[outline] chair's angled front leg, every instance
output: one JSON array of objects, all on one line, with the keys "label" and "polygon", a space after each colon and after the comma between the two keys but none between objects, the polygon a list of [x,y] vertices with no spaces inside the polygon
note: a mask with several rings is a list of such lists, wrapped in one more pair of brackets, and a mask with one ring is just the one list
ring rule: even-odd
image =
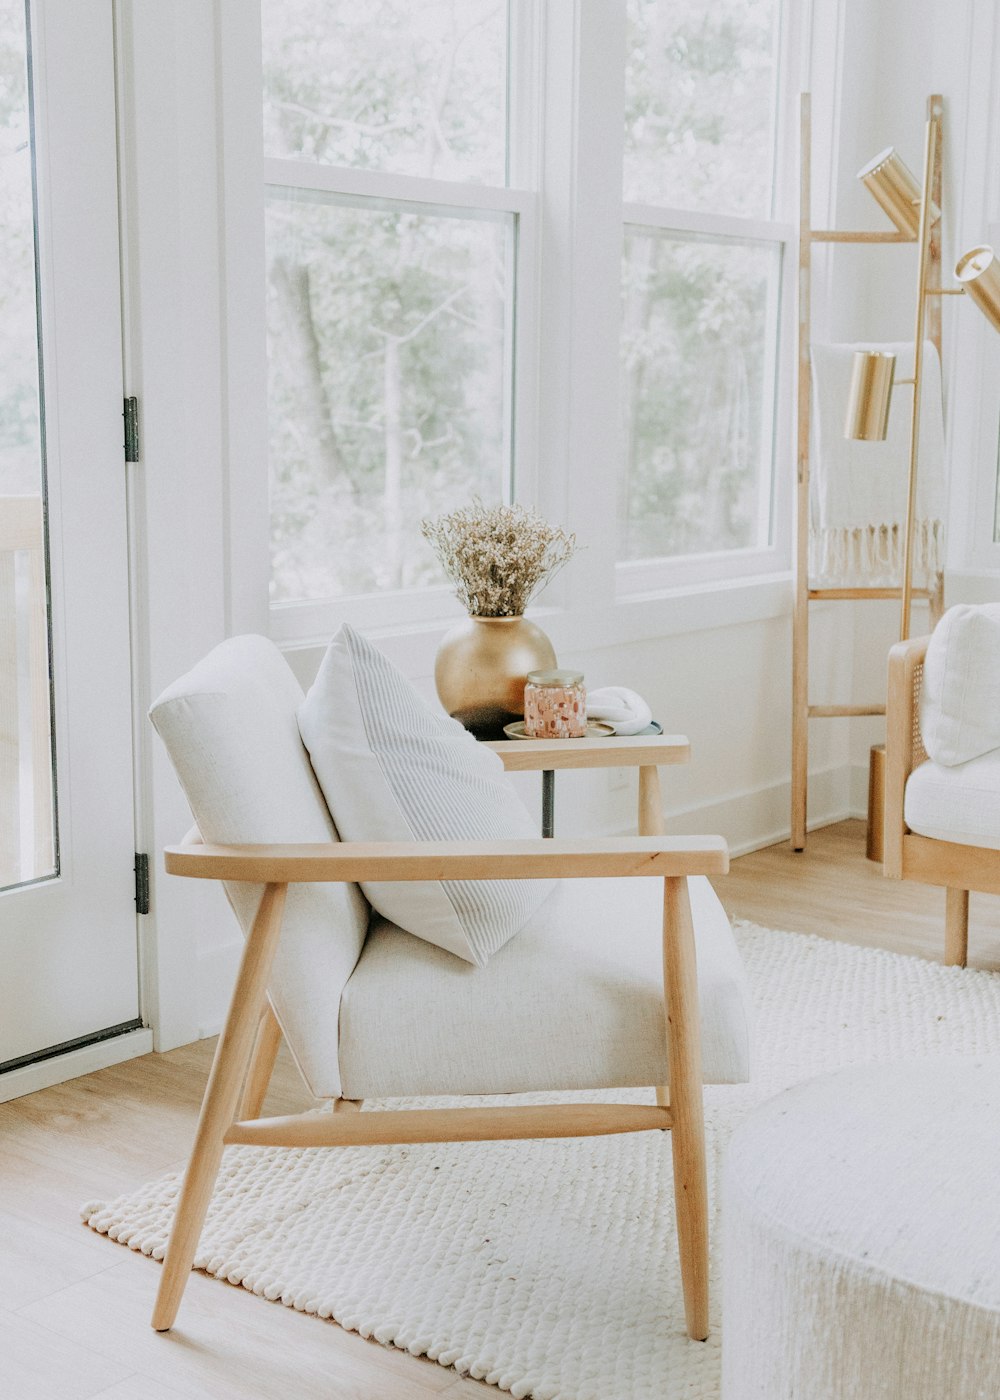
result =
[{"label": "chair's angled front leg", "polygon": [[663,956],[669,1062],[674,1184],[681,1273],[688,1334],[694,1340],[705,1340],[708,1335],[708,1276],[709,1258],[707,1182],[699,1006],[693,925],[686,879],[669,877],[664,882]]},{"label": "chair's angled front leg", "polygon": [[287,887],[284,883],[266,885],[256,917],[246,942],[226,1022],[221,1033],[201,1109],[192,1152],[185,1175],[163,1267],[152,1319],[154,1330],[165,1331],[172,1327],[188,1277],[222,1157],[225,1134],[233,1123],[253,1050],[281,925]]}]

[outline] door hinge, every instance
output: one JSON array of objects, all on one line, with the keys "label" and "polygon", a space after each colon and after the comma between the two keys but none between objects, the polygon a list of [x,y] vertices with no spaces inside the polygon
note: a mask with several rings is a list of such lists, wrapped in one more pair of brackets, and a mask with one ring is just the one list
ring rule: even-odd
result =
[{"label": "door hinge", "polygon": [[150,913],[149,864],[148,854],[142,853],[135,853],[134,871],[135,875],[135,901],[138,914],[145,915]]},{"label": "door hinge", "polygon": [[140,460],[139,455],[139,425],[138,402],[135,396],[124,398],[124,423],[125,429],[124,450],[126,463],[136,463]]}]

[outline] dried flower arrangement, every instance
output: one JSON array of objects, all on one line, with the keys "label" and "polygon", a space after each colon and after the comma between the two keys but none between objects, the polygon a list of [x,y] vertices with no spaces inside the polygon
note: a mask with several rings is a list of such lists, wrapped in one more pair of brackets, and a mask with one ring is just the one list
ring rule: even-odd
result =
[{"label": "dried flower arrangement", "polygon": [[470,617],[514,617],[523,615],[528,604],[577,550],[576,536],[548,525],[537,513],[522,506],[487,506],[475,498],[471,505],[441,517],[422,520],[422,533],[431,545]]}]

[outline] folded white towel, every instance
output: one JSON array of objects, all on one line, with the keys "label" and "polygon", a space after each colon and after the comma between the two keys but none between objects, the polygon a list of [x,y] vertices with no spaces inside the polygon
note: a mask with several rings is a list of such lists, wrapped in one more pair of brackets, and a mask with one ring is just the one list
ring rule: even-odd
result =
[{"label": "folded white towel", "polygon": [[587,699],[587,719],[612,724],[617,735],[633,735],[650,725],[652,714],[649,705],[635,692],[623,687],[612,686],[597,689],[589,693]]},{"label": "folded white towel", "polygon": [[[874,349],[896,354],[896,380],[913,376],[913,343],[812,345],[813,430],[811,451],[809,575],[814,586],[871,586],[898,585],[901,571],[902,539],[906,513],[911,387],[901,386],[894,390],[886,442],[870,443],[845,440],[844,427],[854,350]],[[914,584],[930,587],[943,565],[944,445],[940,359],[933,345],[925,341],[917,481],[917,505],[914,538]]]}]

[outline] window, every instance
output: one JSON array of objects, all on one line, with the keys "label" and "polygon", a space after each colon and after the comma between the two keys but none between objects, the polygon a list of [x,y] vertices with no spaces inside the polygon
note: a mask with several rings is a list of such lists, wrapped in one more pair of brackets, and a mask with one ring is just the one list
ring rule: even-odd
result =
[{"label": "window", "polygon": [[[748,570],[747,552],[762,551],[771,543],[775,415],[783,230],[774,223],[780,0],[726,0],[707,8],[697,0],[628,0],[625,73],[624,242],[621,343],[623,439],[618,508],[618,560],[624,563],[735,554],[739,571]],[[626,591],[650,587],[650,570],[632,568],[620,580]],[[718,558],[709,571],[726,571]]]},{"label": "window", "polygon": [[346,613],[363,625],[392,627],[444,617],[451,597],[420,531],[420,521],[470,499],[521,500],[577,532],[585,548],[559,588],[609,598],[787,567],[775,522],[774,460],[781,448],[778,358],[793,342],[779,336],[786,227],[775,221],[785,87],[781,0],[629,0],[622,6],[538,0],[262,0],[272,633],[281,642],[324,634]]},{"label": "window", "polygon": [[404,0],[263,0],[263,34],[272,596],[273,605],[427,589],[443,581],[420,531],[420,520],[475,494],[487,500],[511,499],[512,486],[517,248],[526,202],[507,182],[508,15],[500,0],[429,0],[415,8]]}]

